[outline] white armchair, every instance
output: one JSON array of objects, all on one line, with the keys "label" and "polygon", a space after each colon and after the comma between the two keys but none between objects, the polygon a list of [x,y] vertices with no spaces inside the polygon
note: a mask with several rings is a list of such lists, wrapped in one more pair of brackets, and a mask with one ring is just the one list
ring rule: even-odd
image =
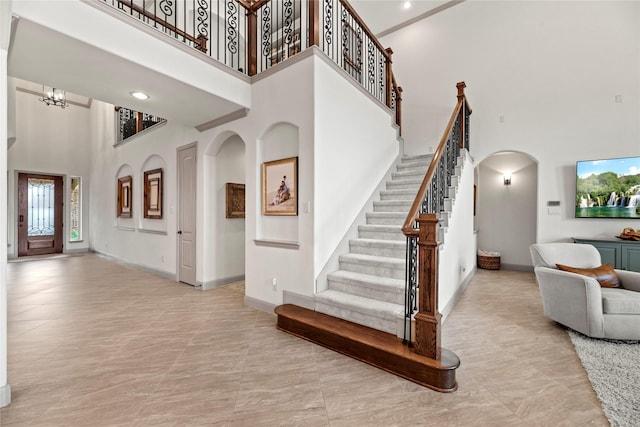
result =
[{"label": "white armchair", "polygon": [[622,287],[618,288],[603,288],[596,279],[582,275],[557,269],[556,263],[579,268],[594,268],[602,265],[600,254],[593,245],[566,243],[533,244],[530,249],[536,277],[541,293],[545,316],[572,329],[591,337],[617,339],[640,340],[640,273],[621,270],[615,270]]}]

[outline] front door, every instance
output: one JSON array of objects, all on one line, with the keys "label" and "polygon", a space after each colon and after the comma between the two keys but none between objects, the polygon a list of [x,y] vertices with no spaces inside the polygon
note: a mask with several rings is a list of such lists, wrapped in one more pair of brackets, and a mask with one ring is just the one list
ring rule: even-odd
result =
[{"label": "front door", "polygon": [[178,198],[179,202],[178,211],[178,280],[185,283],[196,286],[196,202],[197,178],[196,169],[197,165],[196,161],[197,147],[195,144],[178,148]]},{"label": "front door", "polygon": [[61,176],[56,176],[20,173],[18,179],[18,256],[42,255],[63,252],[63,181]]}]

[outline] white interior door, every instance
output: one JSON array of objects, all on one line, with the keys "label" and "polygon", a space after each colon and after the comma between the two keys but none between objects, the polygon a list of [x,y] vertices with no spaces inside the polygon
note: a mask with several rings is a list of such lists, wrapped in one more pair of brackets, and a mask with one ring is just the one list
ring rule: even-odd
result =
[{"label": "white interior door", "polygon": [[179,203],[178,210],[178,280],[185,283],[196,286],[196,211],[197,163],[196,159],[197,151],[197,147],[195,143],[187,146],[178,148],[178,199]]}]

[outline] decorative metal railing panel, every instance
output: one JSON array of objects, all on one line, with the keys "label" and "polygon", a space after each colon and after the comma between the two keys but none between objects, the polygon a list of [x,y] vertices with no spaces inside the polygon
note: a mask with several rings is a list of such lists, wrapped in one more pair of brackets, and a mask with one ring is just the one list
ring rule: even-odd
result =
[{"label": "decorative metal railing panel", "polygon": [[[461,149],[469,149],[469,117],[471,112],[467,107],[466,101],[463,96],[456,107],[457,113],[450,124],[432,162],[436,166],[426,184],[424,194],[419,207],[419,214],[439,214],[445,210],[445,201],[449,195],[449,189],[452,183],[452,178],[455,174],[458,160],[461,154]],[[418,269],[418,231],[417,214],[411,225],[415,233],[405,233],[407,241],[405,285],[405,332],[403,342],[411,345],[411,319],[418,309],[417,298],[420,287]],[[432,170],[431,166],[427,174]],[[425,176],[426,181],[429,176]]]},{"label": "decorative metal railing panel", "polygon": [[314,44],[358,82],[375,98],[392,109],[396,115],[396,123],[400,125],[401,90],[396,84],[391,71],[391,50],[384,48],[346,0],[259,0],[255,1],[239,0],[101,0],[126,14],[137,19],[223,63],[236,70],[251,75],[264,71]]},{"label": "decorative metal railing panel", "polygon": [[246,47],[247,23],[245,9],[237,0],[101,0],[126,14],[138,19],[189,46],[194,48],[236,70],[247,73],[247,56]]},{"label": "decorative metal railing panel", "polygon": [[364,87],[368,92],[382,103],[387,104],[387,52],[381,48],[379,43],[356,15],[351,6],[343,0],[322,0],[320,15],[321,29],[319,48],[328,56]]},{"label": "decorative metal railing panel", "polygon": [[127,139],[151,127],[166,121],[165,119],[157,116],[121,107],[116,107],[117,121],[117,127],[116,144],[123,142]]},{"label": "decorative metal railing panel", "polygon": [[268,1],[259,7],[257,11],[257,41],[258,45],[257,72],[265,71],[272,66],[281,62],[293,56],[308,47],[308,18],[307,3],[300,0],[280,0],[278,1]]}]

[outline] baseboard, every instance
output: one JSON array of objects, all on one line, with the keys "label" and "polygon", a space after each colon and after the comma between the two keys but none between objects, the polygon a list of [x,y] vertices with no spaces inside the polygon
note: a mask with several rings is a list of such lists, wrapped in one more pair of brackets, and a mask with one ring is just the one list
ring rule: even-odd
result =
[{"label": "baseboard", "polygon": [[475,266],[470,272],[464,279],[461,284],[456,291],[453,297],[446,306],[440,312],[442,316],[441,322],[444,322],[455,306],[468,286],[471,281],[477,270]]},{"label": "baseboard", "polygon": [[5,386],[0,387],[0,408],[4,407],[10,404],[11,402],[11,388],[9,384],[3,385]]},{"label": "baseboard", "polygon": [[218,287],[245,280],[245,275],[240,275],[204,282],[201,286],[202,290],[207,290],[214,289]]},{"label": "baseboard", "polygon": [[112,255],[101,252],[91,248],[90,252],[92,252],[99,256],[104,257],[115,262],[126,266],[144,271],[173,281],[177,281],[176,275],[165,271],[158,270],[154,268],[135,263],[116,257]]},{"label": "baseboard", "polygon": [[285,290],[283,290],[283,304],[291,304],[309,309],[310,310],[315,310],[315,298],[308,296],[299,294]]},{"label": "baseboard", "polygon": [[64,251],[65,254],[84,253],[88,253],[90,251],[89,248],[85,247],[86,248],[66,249]]},{"label": "baseboard", "polygon": [[274,309],[275,311],[276,306],[275,304],[271,304],[245,295],[244,300],[245,305],[259,310],[270,314],[274,314]]},{"label": "baseboard", "polygon": [[533,266],[525,265],[513,264],[509,264],[501,263],[500,268],[504,270],[515,271],[529,272],[532,273],[534,272],[534,268]]}]

